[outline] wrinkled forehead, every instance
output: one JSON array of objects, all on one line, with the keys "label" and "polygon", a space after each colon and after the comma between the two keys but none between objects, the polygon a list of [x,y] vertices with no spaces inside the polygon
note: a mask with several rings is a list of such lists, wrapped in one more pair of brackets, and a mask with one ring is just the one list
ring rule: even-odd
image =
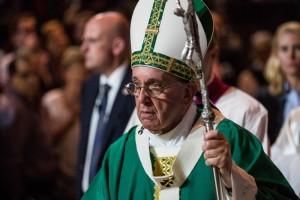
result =
[{"label": "wrinkled forehead", "polygon": [[184,80],[180,81],[178,77],[177,77],[158,68],[153,67],[149,66],[145,67],[146,66],[138,66],[134,68],[132,68],[132,79],[135,80],[146,82],[149,81],[157,81],[166,83],[175,81],[181,82]]}]

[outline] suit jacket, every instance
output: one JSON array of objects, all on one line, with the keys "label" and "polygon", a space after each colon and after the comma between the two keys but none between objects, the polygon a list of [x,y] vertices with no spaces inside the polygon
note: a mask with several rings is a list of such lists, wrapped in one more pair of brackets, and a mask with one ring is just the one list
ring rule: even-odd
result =
[{"label": "suit jacket", "polygon": [[[124,131],[135,106],[134,97],[130,95],[125,95],[122,91],[125,84],[131,81],[131,70],[129,66],[123,79],[111,111],[106,127],[106,131],[105,138],[101,138],[104,144],[101,148],[100,159],[99,157],[98,168],[100,169],[103,157],[106,150],[109,146],[112,143],[123,134]],[[77,191],[81,191],[80,193],[82,194],[82,186],[81,188],[84,166],[85,162],[88,143],[90,124],[94,105],[96,99],[99,91],[99,79],[100,77],[99,74],[91,77],[85,84],[82,92],[80,121],[81,123],[81,130],[79,146],[78,170],[77,179]]]},{"label": "suit jacket", "polygon": [[268,120],[269,118],[268,125],[268,135],[270,143],[271,146],[275,141],[283,124],[284,119],[283,114],[284,111],[285,97],[284,93],[279,95],[275,96],[270,93],[267,88],[263,88],[259,93],[257,97],[257,98],[265,107],[268,111]]}]

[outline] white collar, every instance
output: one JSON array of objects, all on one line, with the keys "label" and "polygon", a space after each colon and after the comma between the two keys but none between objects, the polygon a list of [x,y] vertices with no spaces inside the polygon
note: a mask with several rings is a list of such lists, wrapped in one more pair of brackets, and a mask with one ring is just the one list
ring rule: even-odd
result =
[{"label": "white collar", "polygon": [[[191,105],[188,111],[179,125],[172,130],[175,134],[169,139],[174,140],[178,137],[184,137],[184,140],[181,145],[175,161],[172,168],[173,170],[173,174],[164,176],[155,176],[153,175],[151,159],[150,158],[150,146],[149,142],[150,140],[149,136],[151,133],[145,134],[145,131],[139,131],[142,130],[141,126],[137,127],[135,138],[136,142],[137,151],[142,165],[146,173],[156,186],[158,186],[161,190],[160,197],[165,195],[169,197],[165,199],[179,199],[179,188],[185,181],[200,158],[202,151],[201,147],[203,143],[203,135],[205,132],[205,125],[204,127],[201,117],[196,121],[194,127],[193,124],[195,119],[196,113],[196,105]],[[170,188],[164,184],[168,179],[170,184],[171,188]],[[181,129],[179,129],[185,127],[190,127],[187,129],[187,133]]]},{"label": "white collar", "polygon": [[128,64],[126,63],[124,63],[122,64],[114,70],[110,76],[107,76],[103,74],[100,75],[99,85],[102,85],[107,84],[112,87],[115,87],[116,83],[119,83],[117,89],[121,83],[120,81],[123,79],[123,75],[124,75],[126,70],[128,66]]},{"label": "white collar", "polygon": [[[155,185],[159,187],[160,189],[159,195],[160,199],[172,199],[176,200],[180,199],[180,188],[189,176],[192,171],[202,155],[203,136],[205,133],[205,125],[200,116],[194,124],[196,113],[196,107],[193,105],[191,105],[188,111],[178,126],[174,128],[171,132],[174,132],[178,134],[170,134],[174,137],[168,137],[172,140],[178,136],[185,136],[184,140],[181,145],[175,161],[172,168],[173,174],[169,175],[161,176],[153,176],[152,163],[150,157],[150,145],[149,143],[150,139],[149,135],[152,133],[147,134],[146,135],[141,126],[137,127],[135,136],[136,142],[136,146],[140,161],[142,165],[145,172]],[[218,124],[224,117],[218,112],[214,110],[216,117],[214,124],[214,129]],[[183,133],[181,128],[188,127],[188,133],[183,134]]]},{"label": "white collar", "polygon": [[173,129],[167,133],[163,134],[160,135],[151,133],[150,131],[146,129],[144,130],[144,134],[147,134],[149,138],[149,143],[150,147],[168,147],[181,146],[185,138],[186,138],[190,131],[192,127],[195,120],[197,109],[196,105],[192,104],[191,105],[183,118],[179,124]]},{"label": "white collar", "polygon": [[107,77],[104,75],[100,75],[99,86],[100,89],[101,87],[101,85],[103,84],[107,84],[111,87],[110,88],[108,96],[108,102],[106,112],[107,115],[109,115],[112,109],[114,103],[118,94],[118,93],[123,86],[121,85],[127,70],[128,64],[126,63],[124,63],[121,65],[115,70],[113,72],[109,77]]}]

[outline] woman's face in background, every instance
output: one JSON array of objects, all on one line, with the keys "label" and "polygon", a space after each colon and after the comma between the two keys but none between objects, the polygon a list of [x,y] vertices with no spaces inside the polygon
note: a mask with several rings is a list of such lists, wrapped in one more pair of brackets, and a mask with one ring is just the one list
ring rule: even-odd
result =
[{"label": "woman's face in background", "polygon": [[279,35],[277,40],[278,42],[277,51],[277,55],[280,63],[281,69],[286,76],[296,76],[300,78],[300,34],[295,32],[285,31]]}]

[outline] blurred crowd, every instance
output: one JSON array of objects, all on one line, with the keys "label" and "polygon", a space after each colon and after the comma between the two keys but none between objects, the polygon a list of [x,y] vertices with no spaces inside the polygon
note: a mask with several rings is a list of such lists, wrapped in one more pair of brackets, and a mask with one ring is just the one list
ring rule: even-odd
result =
[{"label": "blurred crowd", "polygon": [[[65,12],[63,18],[46,20],[41,22],[37,15],[30,12],[21,12],[13,17],[7,27],[9,31],[8,44],[9,48],[0,49],[0,183],[1,199],[39,199],[43,200],[54,199],[76,199],[75,182],[76,177],[78,146],[80,135],[80,123],[79,119],[82,84],[94,73],[85,68],[85,57],[80,47],[86,22],[95,14],[95,10],[84,8],[74,1]],[[218,35],[220,48],[220,62],[215,72],[226,84],[234,86],[242,90],[262,103],[269,113],[268,134],[271,150],[271,156],[283,169],[285,176],[293,177],[282,163],[283,155],[294,156],[289,162],[299,162],[300,142],[300,122],[299,118],[300,96],[300,21],[296,18],[287,22],[277,22],[276,31],[266,28],[259,28],[249,36],[247,41],[233,30],[223,10],[214,10],[213,14],[216,31]],[[122,7],[127,15],[132,10],[135,0]],[[300,190],[299,178],[292,185]],[[108,3],[104,5],[96,5],[104,10],[109,8]],[[276,145],[281,145],[280,149],[288,148],[281,152]],[[119,1],[114,1],[115,5],[109,6],[117,6]],[[283,136],[287,131],[291,136]],[[98,4],[105,1],[98,0]],[[233,100],[233,104],[239,104]]]}]

